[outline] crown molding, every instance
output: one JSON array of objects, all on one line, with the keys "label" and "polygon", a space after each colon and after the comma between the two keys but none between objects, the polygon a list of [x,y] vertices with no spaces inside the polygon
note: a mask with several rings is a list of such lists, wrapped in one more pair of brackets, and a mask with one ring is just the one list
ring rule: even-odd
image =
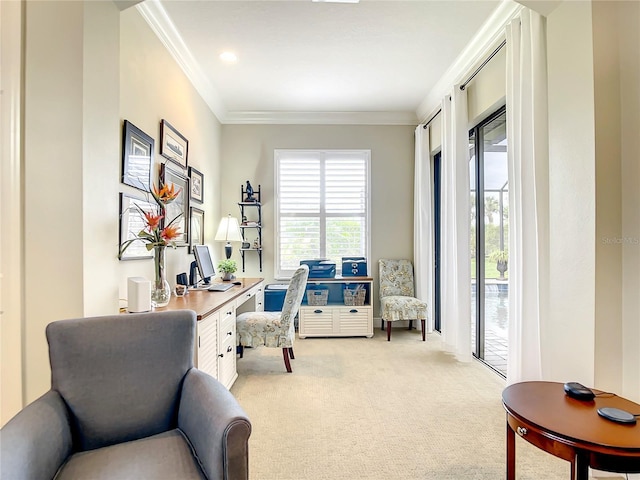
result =
[{"label": "crown molding", "polygon": [[415,113],[410,111],[404,112],[400,111],[392,112],[297,112],[287,111],[255,112],[238,111],[234,112],[228,112],[223,123],[228,124],[316,124],[359,125],[417,125],[417,118]]},{"label": "crown molding", "polygon": [[432,116],[439,108],[443,97],[451,91],[453,85],[459,83],[494,49],[504,40],[506,25],[519,14],[523,6],[511,0],[504,0],[475,35],[462,52],[431,90],[427,96],[418,107],[415,113],[420,122],[424,122]]},{"label": "crown molding", "polygon": [[142,16],[178,64],[215,116],[222,122],[226,114],[226,109],[219,93],[202,71],[168,15],[158,0],[146,0],[135,6]]}]

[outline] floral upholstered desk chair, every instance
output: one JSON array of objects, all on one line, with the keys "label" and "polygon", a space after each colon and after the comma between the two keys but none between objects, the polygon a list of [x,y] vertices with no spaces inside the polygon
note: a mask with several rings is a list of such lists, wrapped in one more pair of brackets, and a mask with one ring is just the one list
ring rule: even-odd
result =
[{"label": "floral upholstered desk chair", "polygon": [[282,348],[284,363],[288,373],[292,372],[290,359],[294,359],[293,344],[295,336],[294,318],[297,314],[305,292],[309,269],[307,265],[302,265],[294,273],[289,284],[284,301],[282,312],[246,312],[238,316],[236,321],[237,339],[241,359],[243,357],[244,347],[255,347],[263,345],[274,348]]},{"label": "floral upholstered desk chair", "polygon": [[384,330],[384,322],[387,321],[387,340],[390,341],[391,333],[391,323],[400,320],[409,320],[409,329],[412,329],[413,320],[421,320],[422,340],[425,341],[427,309],[427,304],[415,297],[413,266],[409,260],[401,260],[379,259],[379,273],[381,313],[381,329]]}]

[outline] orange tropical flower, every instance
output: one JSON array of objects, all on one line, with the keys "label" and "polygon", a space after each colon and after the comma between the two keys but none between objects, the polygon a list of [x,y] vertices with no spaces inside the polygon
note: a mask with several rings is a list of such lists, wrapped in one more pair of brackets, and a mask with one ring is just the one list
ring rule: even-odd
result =
[{"label": "orange tropical flower", "polygon": [[179,236],[180,235],[179,228],[180,227],[170,225],[164,228],[161,233],[161,238],[165,240],[165,241],[169,241],[173,240]]},{"label": "orange tropical flower", "polygon": [[175,200],[181,192],[181,188],[176,190],[174,184],[169,185],[165,184],[159,189],[153,184],[153,195],[157,202],[163,205],[167,205]]},{"label": "orange tropical flower", "polygon": [[159,227],[160,223],[160,220],[165,217],[162,215],[156,215],[150,212],[144,212],[144,215],[146,220],[148,231],[151,232]]}]

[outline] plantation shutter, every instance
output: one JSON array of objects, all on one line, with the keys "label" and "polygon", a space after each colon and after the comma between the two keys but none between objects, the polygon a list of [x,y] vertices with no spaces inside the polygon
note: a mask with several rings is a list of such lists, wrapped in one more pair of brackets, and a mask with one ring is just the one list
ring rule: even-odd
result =
[{"label": "plantation shutter", "polygon": [[276,155],[276,178],[278,227],[277,238],[277,275],[282,276],[290,275],[303,259],[325,258],[336,262],[337,266],[341,267],[341,258],[345,256],[367,256],[368,240],[368,173],[369,151],[291,151],[277,150]]}]

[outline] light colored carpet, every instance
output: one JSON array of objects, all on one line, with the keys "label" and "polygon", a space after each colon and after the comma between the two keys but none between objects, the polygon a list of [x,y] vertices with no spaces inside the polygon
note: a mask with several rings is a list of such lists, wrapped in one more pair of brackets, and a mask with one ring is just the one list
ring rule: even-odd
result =
[{"label": "light colored carpet", "polygon": [[[480,362],[460,363],[441,350],[439,334],[428,335],[427,342],[422,342],[419,332],[394,329],[390,343],[378,328],[373,338],[317,338],[297,339],[294,348],[296,359],[292,361],[293,374],[286,374],[281,350],[262,347],[245,350],[244,359],[238,359],[239,377],[231,390],[250,417],[253,427],[250,443],[250,478],[254,480],[369,479],[381,480],[400,479],[458,480],[475,479],[497,480],[505,478],[505,414],[501,402],[504,380]],[[569,463],[542,452],[521,439],[516,439],[518,479],[567,479],[570,472]]]}]

